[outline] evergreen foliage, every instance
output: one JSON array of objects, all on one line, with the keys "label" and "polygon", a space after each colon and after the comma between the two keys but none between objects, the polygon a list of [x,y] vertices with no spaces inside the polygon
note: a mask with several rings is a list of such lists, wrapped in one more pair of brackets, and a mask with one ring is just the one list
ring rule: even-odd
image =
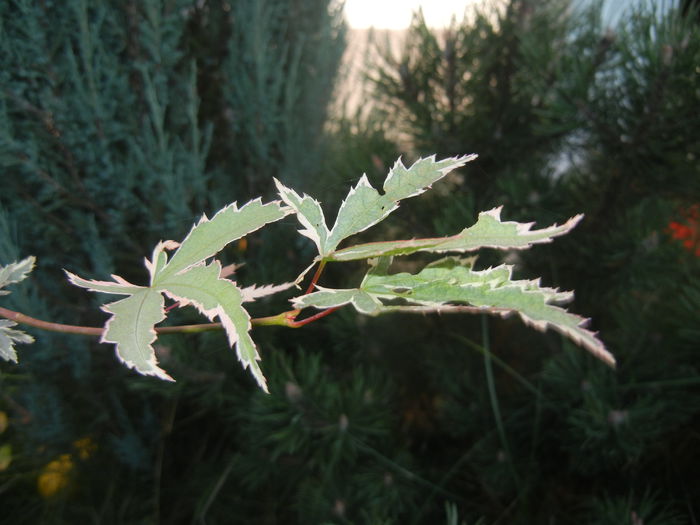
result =
[{"label": "evergreen foliage", "polygon": [[[491,328],[491,346],[481,343],[480,352],[489,352],[483,366],[486,377],[460,388],[456,377],[443,380],[460,394],[446,403],[452,413],[486,388],[490,399],[473,403],[497,420],[490,454],[500,460],[488,462],[488,447],[474,454],[479,467],[457,469],[466,485],[478,483],[508,511],[509,522],[568,521],[557,509],[588,506],[590,522],[692,523],[698,497],[688,465],[697,461],[697,440],[692,434],[698,419],[697,368],[696,294],[699,288],[695,208],[700,195],[698,153],[698,48],[697,9],[649,5],[628,11],[614,28],[604,27],[598,8],[577,12],[568,2],[512,0],[500,12],[483,11],[442,33],[429,30],[420,16],[415,18],[400,57],[386,53],[377,70],[369,70],[383,112],[409,138],[417,154],[430,148],[447,155],[457,144],[479,144],[481,173],[467,177],[455,189],[454,206],[436,208],[413,221],[433,220],[448,232],[457,218],[500,203],[517,218],[529,212],[541,222],[564,217],[576,208],[586,213],[581,229],[558,245],[517,255],[526,267],[550,266],[545,282],[562,282],[577,290],[576,307],[594,317],[604,339],[620,359],[619,371],[613,375],[582,356],[567,353],[532,361],[532,345],[545,345],[505,325]],[[485,433],[464,421],[466,415],[454,422],[460,439],[469,440]],[[502,515],[497,505],[485,504],[480,511],[470,502],[460,508],[495,519]]]},{"label": "evergreen foliage", "polygon": [[[319,174],[313,159],[321,157],[327,108],[344,44],[344,28],[338,5],[329,1],[248,1],[238,2],[177,0],[40,2],[13,0],[0,3],[0,262],[10,263],[29,251],[41,261],[33,287],[19,288],[3,303],[53,321],[90,324],[101,321],[96,302],[89,303],[60,284],[63,266],[95,278],[117,272],[138,281],[142,267],[134,253],[146,253],[166,231],[173,236],[184,235],[196,217],[234,200],[248,201],[250,191],[270,191],[271,174],[285,180]],[[161,476],[169,417],[180,390],[147,383],[129,384],[124,373],[111,369],[109,353],[95,352],[88,340],[36,332],[37,343],[19,371],[2,366],[0,410],[11,415],[6,437],[13,445],[11,470],[1,472],[3,513],[17,523],[97,521],[135,523],[145,518],[173,523],[194,512],[195,505],[160,509],[160,500],[175,501],[167,475]],[[208,371],[189,368],[196,353],[221,349],[221,341],[191,339],[159,348],[159,352],[170,355],[176,369],[200,384],[216,370],[227,352],[216,352]],[[236,251],[252,281],[264,281],[264,270],[254,263],[260,251],[254,243]],[[73,443],[88,437],[98,448],[83,460]],[[226,390],[216,380],[214,389],[201,396],[196,412]],[[43,472],[54,458],[69,454],[73,461],[58,463],[58,470]],[[69,479],[70,487],[61,495],[61,479]]]}]

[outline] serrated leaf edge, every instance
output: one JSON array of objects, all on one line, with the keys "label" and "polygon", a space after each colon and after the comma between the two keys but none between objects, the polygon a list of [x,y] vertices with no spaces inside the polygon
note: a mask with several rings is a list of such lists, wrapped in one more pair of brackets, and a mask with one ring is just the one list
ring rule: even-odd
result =
[{"label": "serrated leaf edge", "polygon": [[[435,154],[425,157],[419,157],[410,167],[406,167],[403,163],[402,156],[397,159],[390,170],[383,184],[383,189],[387,192],[387,187],[394,178],[398,176],[397,172],[401,169],[408,171],[418,164],[427,160],[436,164],[443,162],[452,161],[452,163],[437,170],[443,175],[434,182],[436,182],[453,170],[457,169],[478,158],[478,154],[473,153],[465,155],[453,157],[448,157],[439,161],[436,160],[437,155]],[[421,188],[419,188],[413,193],[400,199],[401,200],[417,196],[432,188],[433,182]]]},{"label": "serrated leaf edge", "polygon": [[[174,382],[175,380],[164,370],[158,366],[158,362],[153,345],[157,338],[157,334],[155,329],[156,322],[148,331],[152,336],[145,347],[149,351],[150,357],[145,361],[151,368],[147,369],[139,368],[135,362],[125,359],[119,351],[120,342],[115,340],[108,339],[108,336],[112,322],[117,318],[116,314],[109,310],[109,306],[120,301],[114,301],[104,305],[100,309],[106,313],[111,314],[105,323],[103,332],[100,338],[100,343],[115,344],[115,353],[118,360],[126,366],[135,370],[142,375],[158,377],[163,380]],[[165,319],[166,315],[163,309],[161,309],[163,314],[160,322]]]},{"label": "serrated leaf edge", "polygon": [[[69,281],[74,285],[85,289],[89,291],[103,293],[118,295],[131,295],[148,287],[132,284],[121,277],[113,274],[111,276],[115,282],[84,279],[69,271],[64,269]],[[97,288],[101,287],[105,289]]]},{"label": "serrated leaf edge", "polygon": [[243,302],[253,302],[258,299],[285,291],[297,284],[294,282],[285,282],[287,283],[275,284],[268,284],[259,286],[257,285],[253,285],[239,289],[242,295]]},{"label": "serrated leaf edge", "polygon": [[15,363],[19,362],[14,344],[29,344],[35,341],[32,336],[20,330],[13,329],[14,326],[18,326],[16,322],[6,319],[0,319],[0,334],[7,339],[8,343],[7,349],[7,355],[2,356],[4,359]]},{"label": "serrated leaf edge", "polygon": [[[18,283],[25,279],[28,275],[36,266],[36,257],[32,256],[29,256],[24,259],[10,263],[4,266],[0,266],[0,278],[5,279],[0,281],[0,289],[8,285]],[[8,277],[13,273],[18,273],[20,274],[12,278]],[[8,273],[7,277],[2,277],[2,273]]]},{"label": "serrated leaf edge", "polygon": [[[213,222],[217,217],[230,211],[231,210],[235,213],[244,211],[251,206],[259,205],[261,209],[271,205],[276,206],[282,215],[274,220],[264,222],[249,230],[241,236],[229,239],[223,246],[224,246],[244,236],[254,232],[266,225],[281,219],[294,212],[286,206],[281,206],[279,200],[271,201],[263,204],[261,196],[246,203],[238,209],[237,202],[233,202],[218,211],[209,219],[206,214],[202,214],[198,222],[193,225],[189,232],[179,244],[174,241],[166,241],[166,243],[173,243],[178,244],[178,250],[184,247],[192,237],[199,227],[207,223]],[[223,247],[215,250],[211,250],[200,256],[189,264],[180,269],[175,272],[176,275],[184,272],[218,253]],[[169,267],[176,259],[178,252],[177,250],[160,271],[166,273]],[[220,242],[215,243],[211,241],[208,243],[217,246]],[[158,275],[154,276],[154,282],[156,282]],[[149,264],[154,265],[156,261],[154,260]],[[163,248],[168,248],[164,243]]]},{"label": "serrated leaf edge", "polygon": [[[425,252],[442,254],[447,253],[464,253],[476,251],[482,248],[490,248],[502,250],[526,250],[537,244],[551,243],[556,237],[569,233],[583,218],[583,214],[575,215],[560,225],[555,223],[542,229],[532,230],[535,222],[521,223],[514,221],[501,221],[500,216],[503,206],[499,206],[488,211],[480,213],[478,218],[474,225],[466,228],[454,235],[443,237],[400,240],[396,241],[381,241],[356,245],[332,252],[328,258],[333,261],[342,262],[389,255],[405,256],[420,252]],[[524,244],[519,245],[515,243],[508,244],[492,242],[486,242],[469,246],[449,246],[450,242],[456,242],[478,225],[483,216],[488,216],[498,221],[500,226],[516,226],[516,240],[520,236],[526,238],[529,234],[538,235],[547,235],[546,237],[534,239],[526,239]],[[366,248],[377,247],[376,251],[367,253]]]},{"label": "serrated leaf edge", "polygon": [[[301,196],[293,189],[286,186],[274,177],[274,182],[281,198],[290,208],[292,208],[303,228],[297,232],[310,239],[318,248],[319,254],[323,254],[326,250],[326,244],[330,235],[324,213],[319,201],[305,193]],[[314,225],[305,214],[301,213],[301,206],[306,199],[317,209],[320,216],[320,225]],[[299,202],[294,202],[291,197]]]},{"label": "serrated leaf edge", "polygon": [[[219,302],[214,308],[206,308],[201,302],[194,298],[181,296],[169,289],[167,282],[155,288],[161,293],[184,306],[190,305],[213,322],[216,317],[221,322],[231,348],[236,347],[237,356],[243,368],[250,368],[252,375],[264,391],[268,391],[265,378],[257,363],[261,360],[256,345],[249,336],[252,325],[250,316],[246,309],[241,305],[240,310],[245,320],[245,334],[239,332],[233,319],[226,311],[224,307]],[[243,336],[249,338],[253,352],[253,356],[244,356],[241,348]],[[241,296],[241,303],[244,302],[241,289],[231,280],[219,277],[217,280],[232,286]],[[218,260],[214,260],[208,266],[203,263],[190,267],[202,266],[213,267],[218,276],[221,272],[221,265]],[[184,275],[182,272],[176,275]]]}]

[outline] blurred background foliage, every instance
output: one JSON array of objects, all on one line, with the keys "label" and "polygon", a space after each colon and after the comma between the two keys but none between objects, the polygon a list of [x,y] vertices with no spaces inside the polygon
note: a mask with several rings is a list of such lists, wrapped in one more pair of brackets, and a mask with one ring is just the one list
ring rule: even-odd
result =
[{"label": "blurred background foliage", "polygon": [[[294,333],[277,328],[255,330],[272,394],[259,392],[218,333],[161,337],[158,358],[178,381],[172,385],[138,376],[118,365],[110,349],[91,340],[32,331],[38,343],[20,349],[20,366],[0,363],[0,522],[17,524],[412,523],[484,524],[507,523],[671,525],[698,523],[700,290],[700,117],[700,18],[693,2],[650,4],[623,13],[612,28],[602,19],[600,6],[573,5],[565,0],[507,0],[499,7],[488,4],[442,31],[431,30],[418,13],[398,50],[376,43],[360,108],[335,101],[347,35],[340,4],[330,0],[83,0],[53,1],[7,0],[0,7],[0,264],[36,254],[40,266],[2,304],[40,318],[90,326],[104,322],[95,297],[66,285],[61,268],[99,279],[116,272],[139,283],[145,278],[141,260],[162,237],[180,239],[202,212],[212,213],[228,202],[272,197],[272,176],[321,199],[331,216],[350,186],[364,171],[376,186],[397,157],[478,153],[480,159],[410,204],[365,238],[446,235],[474,222],[477,212],[504,204],[503,218],[549,224],[583,211],[587,217],[573,233],[548,245],[505,256],[524,276],[577,291],[572,309],[589,317],[619,361],[614,372],[555,335],[533,332],[518,321],[455,316],[363,318],[344,310]],[[314,252],[289,220],[257,234],[225,252],[245,284],[290,280],[307,264]],[[352,285],[362,267],[331,264],[322,280],[338,286]],[[254,306],[254,316],[285,308],[284,298]],[[501,262],[505,254],[485,252],[478,261],[483,267]],[[199,322],[189,311],[177,312],[177,321]]]}]

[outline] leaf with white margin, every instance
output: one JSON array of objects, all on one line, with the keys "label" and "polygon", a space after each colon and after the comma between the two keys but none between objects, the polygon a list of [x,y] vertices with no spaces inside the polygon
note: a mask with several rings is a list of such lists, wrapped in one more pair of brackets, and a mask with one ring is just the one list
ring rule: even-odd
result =
[{"label": "leaf with white margin", "polygon": [[64,270],[70,282],[75,285],[91,291],[117,295],[130,295],[141,292],[145,287],[132,284],[119,276],[115,275],[110,276],[115,280],[112,282],[108,281],[86,280],[66,270]]},{"label": "leaf with white margin", "polygon": [[159,278],[155,286],[161,292],[183,305],[191,304],[212,321],[218,316],[227,335],[230,346],[236,345],[237,355],[244,368],[249,367],[254,377],[262,389],[267,392],[266,381],[258,364],[260,357],[249,333],[251,326],[250,317],[242,305],[244,298],[240,290],[232,281],[220,278],[221,268],[219,261],[214,261],[206,266],[202,264],[191,267],[185,271],[165,278]]},{"label": "leaf with white margin", "polygon": [[386,194],[396,201],[420,195],[429,189],[436,182],[454,170],[477,158],[478,154],[470,154],[459,157],[450,157],[436,162],[435,155],[417,160],[410,168],[406,168],[399,158],[391,169],[384,183],[383,188]]},{"label": "leaf with white margin", "polygon": [[162,267],[158,266],[158,275],[164,278],[174,275],[211,257],[223,249],[229,243],[257,230],[267,224],[281,219],[292,212],[287,208],[281,206],[278,200],[265,204],[259,198],[247,203],[239,209],[235,202],[218,211],[210,220],[204,215],[183,240],[169,261]]},{"label": "leaf with white margin", "polygon": [[[34,256],[30,256],[18,262],[14,262],[4,266],[0,267],[0,289],[8,285],[17,283],[25,279],[29,273],[33,270],[36,260]],[[6,295],[11,292],[4,290],[0,290],[0,295]]]},{"label": "leaf with white margin", "polygon": [[370,185],[366,175],[362,176],[356,186],[351,189],[341,205],[333,228],[329,232],[320,204],[308,195],[301,197],[295,192],[276,181],[280,196],[286,204],[293,208],[304,229],[299,232],[312,239],[317,246],[321,258],[328,259],[341,241],[350,236],[365,230],[381,221],[397,208],[400,200],[419,195],[429,189],[431,185],[452,171],[475,159],[476,155],[448,158],[437,162],[434,155],[417,161],[407,169],[399,158],[390,171],[383,185],[384,195]]},{"label": "leaf with white margin", "polygon": [[[585,328],[588,320],[567,311],[556,305],[571,300],[574,294],[540,286],[539,280],[512,280],[512,267],[505,265],[477,272],[471,268],[472,260],[465,262],[452,256],[427,266],[417,274],[401,273],[390,275],[374,270],[368,272],[358,290],[336,290],[324,289],[293,299],[295,308],[313,307],[326,308],[352,303],[361,312],[373,315],[395,311],[410,311],[413,305],[418,312],[445,311],[465,304],[485,312],[504,316],[516,312],[525,323],[542,331],[551,328],[570,338],[610,366],[615,366],[615,360],[595,334]],[[374,309],[365,308],[365,299],[361,310],[356,304],[367,295],[376,300]],[[385,304],[381,300],[402,300],[405,305]]]},{"label": "leaf with white margin", "polygon": [[252,302],[260,298],[275,294],[286,290],[292,287],[297,283],[293,282],[281,283],[283,284],[274,285],[270,284],[261,286],[253,285],[240,289],[242,296],[244,302]]},{"label": "leaf with white margin", "polygon": [[[151,259],[145,258],[144,262],[150,277],[150,285],[154,284],[157,275],[161,273],[168,261],[166,250],[171,251],[177,249],[181,244],[171,240],[166,241],[160,241],[156,246],[153,251]],[[119,278],[113,275],[112,278]]]},{"label": "leaf with white margin", "polygon": [[339,209],[335,224],[330,232],[324,257],[333,252],[341,241],[350,236],[365,230],[381,221],[398,207],[400,200],[416,196],[425,192],[436,182],[452,171],[475,159],[476,155],[448,158],[437,162],[434,156],[417,160],[410,168],[406,168],[399,158],[391,169],[383,185],[384,194],[382,195],[370,185],[364,174],[356,186],[352,188]]},{"label": "leaf with white margin", "polygon": [[317,291],[292,299],[293,304],[295,308],[300,309],[308,307],[314,307],[320,309],[326,309],[351,304],[361,313],[369,315],[377,315],[383,311],[385,307],[376,294],[371,294],[361,289],[333,289],[317,286]]},{"label": "leaf with white margin", "polygon": [[17,323],[6,319],[0,319],[0,358],[7,361],[12,361],[16,363],[18,361],[16,352],[14,346],[17,343],[26,344],[34,342],[34,338],[31,336],[19,330],[13,329],[12,327],[16,326]]},{"label": "leaf with white margin", "polygon": [[[34,342],[33,337],[20,330],[12,328],[18,323],[7,319],[0,319],[0,359],[17,363],[18,359],[14,345],[18,343],[27,344]],[[8,285],[17,283],[25,279],[29,273],[33,270],[36,260],[34,256],[30,256],[20,261],[11,263],[4,266],[0,266],[0,288]],[[0,290],[0,295],[9,295],[10,291]]]},{"label": "leaf with white margin", "polygon": [[66,271],[69,281],[73,284],[91,291],[119,295],[125,295],[129,297],[101,306],[102,310],[110,315],[99,342],[115,344],[117,357],[127,366],[144,375],[152,375],[165,380],[173,381],[172,377],[159,367],[152,344],[156,339],[155,325],[165,320],[164,299],[160,293],[152,288],[133,285],[119,276],[111,275],[115,282],[89,280],[83,279],[76,275]]},{"label": "leaf with white margin", "polygon": [[333,252],[328,259],[332,261],[345,261],[365,259],[370,257],[406,255],[418,252],[428,252],[439,253],[456,252],[460,253],[473,251],[483,248],[510,249],[526,249],[535,244],[552,242],[553,238],[567,233],[579,223],[584,215],[576,215],[561,225],[552,225],[546,228],[532,230],[533,223],[521,223],[510,221],[503,222],[500,218],[502,207],[498,207],[486,212],[481,212],[475,224],[456,235],[447,237],[378,242],[357,245]]},{"label": "leaf with white margin", "polygon": [[[162,379],[173,379],[158,367],[152,344],[156,338],[155,325],[165,319],[164,300],[162,293],[174,298],[181,298],[183,303],[191,302],[210,318],[219,317],[226,331],[231,346],[236,345],[239,358],[245,367],[249,365],[258,383],[265,389],[265,380],[257,363],[258,355],[250,335],[250,317],[241,305],[246,298],[233,282],[220,278],[221,266],[219,262],[204,267],[204,260],[216,254],[229,243],[287,215],[293,211],[276,201],[265,204],[258,198],[239,208],[234,203],[217,212],[210,220],[204,215],[180,244],[174,241],[162,241],[157,244],[150,259],[144,261],[150,277],[150,287],[133,285],[117,275],[112,275],[113,282],[88,280],[66,271],[68,278],[75,285],[97,292],[129,296],[125,299],[104,305],[102,309],[110,315],[100,342],[116,344],[118,358],[142,374],[158,376]],[[289,283],[275,287],[248,291],[250,299],[270,294],[293,285]],[[175,250],[169,261],[166,250]],[[216,269],[215,276],[205,269]]]},{"label": "leaf with white margin", "polygon": [[165,319],[164,304],[164,297],[159,293],[149,288],[145,288],[124,299],[103,306],[102,310],[113,315],[105,324],[105,330],[101,338],[101,342],[115,344],[118,358],[128,367],[133,368],[143,375],[152,375],[164,380],[174,381],[164,370],[159,367],[152,344],[156,339],[156,334],[154,326]]},{"label": "leaf with white margin", "polygon": [[296,213],[297,218],[304,228],[298,232],[312,240],[316,245],[320,254],[324,253],[327,243],[327,239],[330,232],[327,227],[323,211],[319,202],[306,194],[302,197],[293,190],[285,186],[278,180],[274,178],[274,181],[281,199]]}]

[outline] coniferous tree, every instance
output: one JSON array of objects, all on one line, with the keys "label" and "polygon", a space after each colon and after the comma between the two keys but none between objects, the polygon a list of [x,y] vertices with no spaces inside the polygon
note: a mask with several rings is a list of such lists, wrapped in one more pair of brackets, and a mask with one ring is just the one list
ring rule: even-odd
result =
[{"label": "coniferous tree", "polygon": [[[329,1],[303,2],[290,0],[237,2],[176,0],[40,2],[13,0],[0,4],[0,262],[7,263],[33,253],[40,263],[32,286],[16,292],[8,304],[38,317],[77,324],[104,322],[94,299],[66,286],[62,267],[100,278],[116,272],[143,283],[143,269],[138,260],[158,239],[182,237],[199,215],[271,187],[271,176],[283,179],[314,177],[323,144],[323,126],[343,46],[343,24],[338,6]],[[0,411],[10,416],[6,437],[11,445],[11,467],[0,472],[4,516],[12,516],[13,523],[140,522],[176,523],[205,518],[214,502],[221,457],[230,457],[235,427],[232,418],[253,386],[242,374],[221,374],[236,359],[216,337],[166,341],[159,351],[161,360],[171,361],[180,374],[177,386],[134,379],[114,366],[113,354],[98,342],[36,333],[37,343],[19,368],[2,363]],[[252,242],[231,254],[239,262],[253,262],[260,252]],[[249,264],[244,278],[259,279],[261,265]],[[201,352],[212,357],[201,368]],[[208,431],[193,432],[205,420]]]},{"label": "coniferous tree", "polygon": [[[566,282],[565,288],[577,290],[576,304],[592,317],[621,364],[614,374],[580,356],[566,353],[552,355],[553,342],[529,337],[505,323],[489,323],[490,347],[503,375],[489,379],[493,364],[486,366],[486,384],[475,378],[466,385],[444,373],[449,419],[461,439],[476,439],[491,415],[497,421],[493,438],[481,438],[472,469],[465,465],[451,477],[482,486],[497,504],[465,505],[466,512],[500,517],[497,503],[516,497],[508,520],[529,523],[534,518],[564,520],[560,508],[587,507],[594,522],[613,522],[621,516],[609,498],[620,498],[641,522],[683,523],[698,495],[692,494],[687,454],[698,442],[688,432],[698,415],[696,337],[691,318],[697,310],[698,273],[697,244],[698,155],[697,76],[691,72],[699,56],[696,9],[646,6],[628,11],[614,28],[605,27],[598,8],[578,12],[568,2],[513,0],[497,13],[482,11],[441,33],[428,29],[420,16],[415,19],[399,57],[386,53],[383,63],[369,73],[386,116],[411,139],[412,153],[449,152],[467,144],[480,154],[479,167],[456,186],[453,205],[437,207],[415,221],[433,221],[447,233],[476,210],[504,204],[504,214],[511,218],[536,217],[542,223],[582,210],[587,215],[577,232],[558,245],[517,255],[531,269],[550,266],[544,282]],[[469,399],[475,411],[454,416]],[[673,472],[664,482],[662,473],[671,464]],[[669,447],[670,442],[679,443],[679,457]]]}]

